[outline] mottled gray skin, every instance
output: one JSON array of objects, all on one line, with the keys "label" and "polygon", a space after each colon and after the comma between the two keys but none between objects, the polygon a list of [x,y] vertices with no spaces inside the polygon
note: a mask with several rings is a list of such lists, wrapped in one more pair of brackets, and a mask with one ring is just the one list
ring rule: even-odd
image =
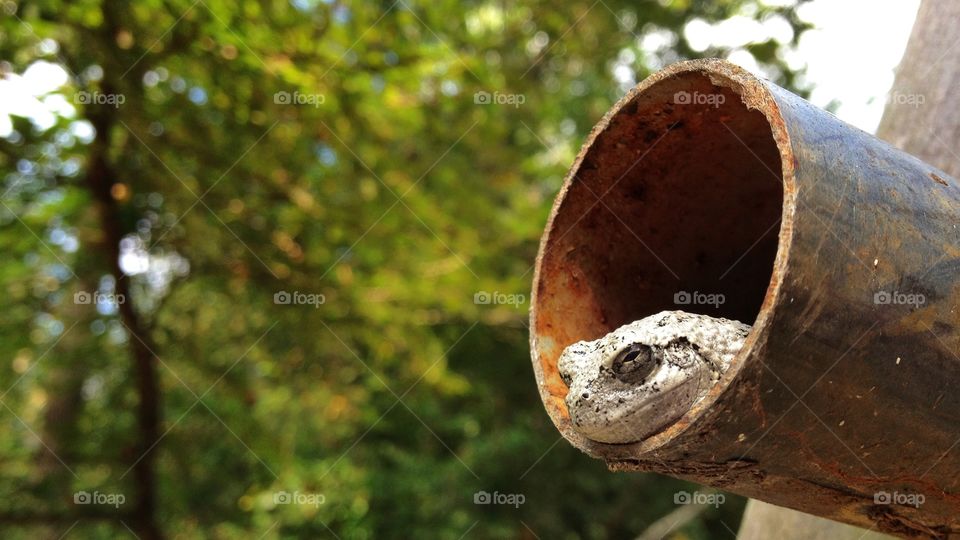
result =
[{"label": "mottled gray skin", "polygon": [[595,341],[582,341],[571,345],[563,351],[558,364],[559,372],[569,388],[566,402],[574,428],[591,440],[606,443],[628,443],[642,440],[660,431],[674,422],[693,407],[719,379],[743,345],[751,326],[736,321],[677,311],[664,311],[626,325]]}]

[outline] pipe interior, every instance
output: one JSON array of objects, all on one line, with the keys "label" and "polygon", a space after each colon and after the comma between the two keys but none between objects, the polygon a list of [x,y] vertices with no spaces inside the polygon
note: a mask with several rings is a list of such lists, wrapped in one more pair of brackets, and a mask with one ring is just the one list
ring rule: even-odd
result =
[{"label": "pipe interior", "polygon": [[556,374],[555,363],[562,349],[575,341],[597,338],[622,325],[660,311],[677,309],[754,323],[770,283],[777,248],[783,201],[781,158],[766,117],[760,111],[748,109],[734,90],[713,84],[707,76],[692,71],[656,83],[618,111],[584,157],[558,210],[542,256],[535,319],[542,366],[550,393],[562,399],[567,390]]}]

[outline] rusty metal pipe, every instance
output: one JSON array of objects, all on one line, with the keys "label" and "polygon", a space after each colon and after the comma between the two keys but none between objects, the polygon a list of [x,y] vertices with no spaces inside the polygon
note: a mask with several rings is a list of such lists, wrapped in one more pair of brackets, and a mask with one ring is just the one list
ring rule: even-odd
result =
[{"label": "rusty metal pipe", "polygon": [[[940,536],[960,532],[960,321],[956,310],[960,299],[960,191],[955,179],[822,111],[798,97],[723,60],[700,60],[675,64],[649,77],[620,100],[592,131],[563,184],[541,241],[532,290],[531,351],[537,383],[548,414],[568,442],[617,471],[656,471],[832,519],[903,536]],[[679,309],[733,318],[754,326],[735,363],[705,400],[668,429],[635,444],[611,445],[589,441],[572,428],[563,399],[567,391],[555,368],[562,349],[577,340],[598,338],[618,326],[665,309]]]}]

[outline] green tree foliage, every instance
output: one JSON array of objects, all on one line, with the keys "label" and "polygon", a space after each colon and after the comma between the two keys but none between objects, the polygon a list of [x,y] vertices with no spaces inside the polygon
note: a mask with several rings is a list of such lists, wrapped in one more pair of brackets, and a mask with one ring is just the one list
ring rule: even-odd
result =
[{"label": "green tree foliage", "polygon": [[[716,22],[737,14],[788,21],[796,40],[805,27],[790,8],[745,1],[630,2],[615,0],[552,2],[237,0],[6,0],[0,3],[0,68],[9,82],[37,72],[66,73],[65,79],[36,97],[49,118],[17,109],[0,144],[3,190],[0,209],[0,403],[0,528],[5,538],[163,536],[190,538],[621,538],[634,535],[674,508],[673,493],[685,484],[656,476],[612,474],[562,441],[542,409],[529,366],[526,321],[533,258],[551,201],[586,132],[629,86],[666,62],[729,50],[691,50],[682,29],[693,18]],[[736,528],[742,501],[733,498],[681,529],[685,535],[726,537]],[[796,74],[779,58],[784,44],[770,41],[747,47],[776,82],[793,87]],[[523,495],[523,505],[474,504],[478,491]]]}]

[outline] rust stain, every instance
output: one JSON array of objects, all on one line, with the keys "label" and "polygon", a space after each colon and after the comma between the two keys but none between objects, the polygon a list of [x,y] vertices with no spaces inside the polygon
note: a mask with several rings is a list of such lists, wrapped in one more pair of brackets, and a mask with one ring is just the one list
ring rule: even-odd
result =
[{"label": "rust stain", "polygon": [[944,186],[949,186],[949,185],[946,180],[945,180],[940,176],[934,172],[930,172],[929,177],[936,182]]}]

